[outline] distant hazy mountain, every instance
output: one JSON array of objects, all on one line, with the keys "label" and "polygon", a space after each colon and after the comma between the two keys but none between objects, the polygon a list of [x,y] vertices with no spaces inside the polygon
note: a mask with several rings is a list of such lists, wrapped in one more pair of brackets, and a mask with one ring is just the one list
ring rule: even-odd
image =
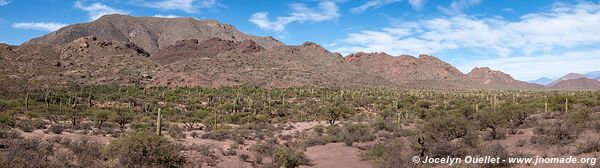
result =
[{"label": "distant hazy mountain", "polygon": [[600,80],[600,71],[594,71],[592,72],[591,72],[584,74],[586,76],[592,79]]},{"label": "distant hazy mountain", "polygon": [[527,82],[532,83],[543,85],[547,85],[553,82],[554,80],[555,79],[551,79],[546,77],[543,77],[535,80],[529,81]]}]

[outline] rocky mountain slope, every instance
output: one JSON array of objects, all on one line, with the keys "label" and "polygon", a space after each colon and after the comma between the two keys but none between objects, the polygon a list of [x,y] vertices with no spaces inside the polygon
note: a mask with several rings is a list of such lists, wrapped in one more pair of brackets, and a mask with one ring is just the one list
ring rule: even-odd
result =
[{"label": "rocky mountain slope", "polygon": [[197,39],[192,39],[179,41],[172,45],[164,47],[150,57],[154,61],[163,65],[194,58],[207,58],[215,56],[220,53],[229,51],[234,50],[244,53],[249,53],[264,50],[264,48],[251,40],[246,40],[239,42],[229,40],[225,40],[217,38],[211,38],[211,39],[200,41]]},{"label": "rocky mountain slope", "polygon": [[63,85],[84,84],[130,84],[145,83],[150,82],[150,78],[145,82],[144,76],[149,77],[158,68],[158,64],[148,59],[149,54],[132,43],[113,41],[100,40],[94,37],[83,37],[66,44],[49,46],[47,45],[31,45],[11,46],[0,48],[4,60],[3,67],[7,64],[7,67],[2,69],[8,70],[8,73],[2,73],[0,77],[5,78],[10,78],[9,82],[24,83],[31,85],[42,85],[46,87]]},{"label": "rocky mountain slope", "polygon": [[[339,54],[331,53],[315,43],[305,43],[299,46],[280,46],[267,49],[263,49],[251,42],[244,42],[238,43],[231,41],[221,41],[218,43],[229,43],[224,46],[242,46],[235,49],[222,51],[215,54],[199,54],[164,66],[162,70],[158,75],[156,85],[179,86],[200,86],[211,87],[247,85],[251,86],[276,87],[323,86],[331,87],[361,85],[366,86],[393,86],[390,82],[377,76],[368,74],[345,62]],[[178,52],[196,53],[205,49],[192,42],[177,43]],[[170,46],[156,53],[160,55],[169,55],[170,48],[175,46]],[[206,42],[214,42],[217,40],[207,40]]]},{"label": "rocky mountain slope", "polygon": [[421,55],[417,58],[412,56],[405,55],[397,56],[392,56],[385,53],[365,53],[359,52],[345,57],[346,61],[355,66],[359,67],[363,70],[372,74],[380,76],[394,83],[408,87],[442,88],[462,88],[481,87],[473,81],[466,78],[463,73],[451,65],[434,57],[426,55]]},{"label": "rocky mountain slope", "polygon": [[586,78],[577,78],[579,79],[575,79],[563,80],[558,82],[549,87],[552,89],[569,90],[596,90],[600,89],[600,81]]},{"label": "rocky mountain slope", "polygon": [[261,37],[244,34],[231,25],[227,24],[222,24],[213,20],[198,20],[191,18],[168,18],[146,17],[138,17],[115,14],[106,15],[92,22],[72,25],[64,27],[47,35],[37,38],[32,39],[24,44],[28,45],[37,44],[49,45],[64,44],[71,42],[81,37],[93,36],[103,40],[110,40],[126,42],[131,42],[142,48],[148,52],[153,53],[163,46],[171,45],[180,40],[193,39],[198,39],[203,40],[213,38],[236,41],[251,40],[256,42],[262,46],[267,48],[284,45],[282,43],[270,37]]},{"label": "rocky mountain slope", "polygon": [[586,78],[588,77],[582,74],[574,73],[570,73],[566,75],[565,75],[562,77],[547,85],[547,86],[551,87],[556,84],[562,81],[570,80],[575,79]]},{"label": "rocky mountain slope", "polygon": [[476,81],[478,81],[485,86],[492,88],[517,89],[528,89],[543,88],[543,85],[533,84],[516,80],[509,75],[499,71],[494,71],[487,67],[475,67],[466,75],[470,78]]}]

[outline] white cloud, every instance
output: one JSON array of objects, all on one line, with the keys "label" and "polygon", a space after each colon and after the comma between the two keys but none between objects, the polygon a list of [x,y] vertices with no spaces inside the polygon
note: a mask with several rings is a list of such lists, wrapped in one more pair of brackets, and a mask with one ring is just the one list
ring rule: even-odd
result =
[{"label": "white cloud", "polygon": [[[379,30],[365,30],[348,34],[345,38],[336,41],[332,50],[345,54],[361,51],[372,52],[386,52],[394,55],[407,54],[415,55],[423,53],[438,55],[447,55],[454,52],[478,55],[474,57],[465,57],[474,62],[473,58],[490,58],[472,66],[489,66],[514,74],[523,79],[532,79],[534,74],[553,74],[586,69],[590,71],[594,70],[592,66],[600,65],[600,50],[589,50],[595,46],[600,46],[600,3],[582,2],[576,4],[555,4],[548,11],[526,14],[515,20],[509,20],[497,17],[482,17],[468,16],[463,14],[398,23]],[[518,62],[500,62],[502,61],[520,61]]]},{"label": "white cloud", "polygon": [[451,15],[454,14],[461,14],[465,8],[466,9],[467,9],[473,6],[480,5],[478,4],[482,1],[480,0],[453,0],[449,6],[450,7],[444,7],[438,6],[438,10]]},{"label": "white cloud", "polygon": [[162,0],[158,1],[140,1],[135,3],[143,6],[157,9],[170,10],[180,10],[189,13],[196,13],[200,11],[198,9],[215,7],[216,6],[220,6],[220,5],[217,0]]},{"label": "white cloud", "polygon": [[16,23],[12,24],[13,29],[14,28],[21,29],[43,30],[41,31],[54,31],[66,26],[66,24],[51,22],[24,22],[20,23]]},{"label": "white cloud", "polygon": [[[361,5],[353,8],[351,8],[351,12],[357,14],[359,14],[365,12],[370,9],[376,9],[389,4],[400,2],[404,1],[402,0],[369,0],[367,1]],[[417,10],[421,10],[425,4],[427,0],[408,0],[408,3],[413,9]]]},{"label": "white cloud", "polygon": [[181,16],[173,15],[163,15],[157,14],[159,15],[154,15],[153,17],[168,18],[177,18]]},{"label": "white cloud", "polygon": [[323,1],[318,3],[318,6],[315,8],[308,8],[305,4],[297,3],[290,5],[293,12],[286,16],[276,18],[275,21],[271,21],[268,17],[268,12],[261,12],[255,13],[251,15],[249,21],[257,25],[260,29],[271,30],[279,32],[283,31],[288,24],[295,22],[317,22],[335,19],[339,17],[339,11],[338,7],[335,2],[329,1]]},{"label": "white cloud", "polygon": [[449,49],[478,49],[489,51],[498,56],[509,56],[516,53],[528,55],[537,52],[546,53],[560,47],[566,48],[587,45],[600,44],[600,4],[590,3],[580,3],[573,5],[556,5],[550,11],[525,15],[515,21],[511,21],[500,18],[479,18],[463,15],[435,18],[405,22],[376,31],[363,31],[350,34],[338,42],[342,46],[335,50],[344,53],[349,53],[359,51],[383,51],[395,54],[407,54],[434,53]]},{"label": "white cloud", "polygon": [[409,4],[415,9],[419,10],[422,9],[423,5],[424,6],[426,2],[426,0],[409,0]]},{"label": "white cloud", "polygon": [[104,15],[111,14],[128,14],[131,12],[116,9],[105,5],[100,3],[91,3],[93,4],[87,6],[81,3],[83,2],[80,1],[76,1],[75,6],[75,7],[85,11],[88,12],[88,17],[89,15],[90,20],[95,20],[99,18]]},{"label": "white cloud", "polygon": [[578,51],[546,55],[500,58],[481,60],[458,66],[464,72],[468,72],[473,67],[489,66],[493,69],[499,69],[510,74],[517,79],[526,80],[533,80],[542,77],[558,78],[565,74],[574,72],[577,73],[585,73],[596,70],[600,70],[598,66],[600,63],[600,50],[596,49],[595,50],[585,51]]},{"label": "white cloud", "polygon": [[[351,11],[353,13],[362,13],[370,9],[375,9],[381,7],[385,5],[402,1],[403,0],[370,0],[357,7],[352,8]],[[420,0],[416,0],[418,1]]]},{"label": "white cloud", "polygon": [[9,0],[0,0],[0,6],[8,5],[10,2]]}]

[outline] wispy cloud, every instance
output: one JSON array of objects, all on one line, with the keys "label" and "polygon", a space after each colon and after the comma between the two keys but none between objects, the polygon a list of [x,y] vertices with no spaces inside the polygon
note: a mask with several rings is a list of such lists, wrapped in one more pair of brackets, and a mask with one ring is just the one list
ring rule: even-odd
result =
[{"label": "wispy cloud", "polygon": [[261,12],[255,13],[251,15],[249,21],[255,24],[260,28],[266,30],[271,30],[279,32],[283,31],[288,24],[295,22],[317,22],[335,19],[339,17],[339,11],[338,7],[336,3],[331,1],[323,1],[318,3],[317,7],[310,8],[305,5],[301,3],[297,3],[290,5],[292,12],[287,16],[278,17],[272,22],[268,17],[268,12]]},{"label": "wispy cloud", "polygon": [[547,12],[533,13],[522,16],[519,20],[511,21],[499,18],[480,18],[463,15],[435,18],[405,22],[374,31],[366,30],[350,34],[337,43],[344,44],[337,51],[349,52],[361,50],[374,51],[385,51],[393,53],[404,53],[413,54],[421,52],[432,53],[447,49],[470,48],[489,50],[500,56],[508,56],[516,52],[530,54],[536,52],[547,52],[558,47],[576,47],[581,45],[600,44],[600,22],[600,4],[590,3],[580,3],[573,5],[557,5]]},{"label": "wispy cloud", "polygon": [[16,23],[12,24],[12,28],[23,29],[39,30],[46,31],[54,31],[66,26],[66,24],[51,22],[23,22],[19,23]]},{"label": "wispy cloud", "polygon": [[[387,5],[395,3],[401,2],[404,0],[369,0],[367,1],[361,5],[350,9],[352,13],[359,14],[367,11],[371,9],[376,9],[384,6]],[[421,10],[425,4],[427,0],[408,0],[408,4],[414,9],[417,10]]]},{"label": "wispy cloud", "polygon": [[362,13],[370,9],[375,9],[391,3],[401,2],[403,0],[368,0],[363,4],[357,7],[352,8],[351,11],[351,12],[356,14],[358,13]]},{"label": "wispy cloud", "polygon": [[0,0],[0,6],[8,5],[10,2],[9,0]]},{"label": "wispy cloud", "polygon": [[422,9],[426,2],[426,0],[409,0],[409,4],[415,9],[419,10]]},{"label": "wispy cloud", "polygon": [[157,14],[159,15],[154,15],[153,17],[168,18],[177,18],[181,16],[173,15],[163,15]]},{"label": "wispy cloud", "polygon": [[121,10],[110,7],[101,3],[93,3],[87,6],[85,5],[80,1],[76,1],[74,6],[77,8],[85,11],[88,12],[88,16],[91,20],[95,20],[99,18],[104,15],[111,14],[128,14],[131,12],[127,11]]},{"label": "wispy cloud", "polygon": [[178,10],[183,11],[187,13],[195,13],[199,12],[199,9],[210,8],[218,6],[223,6],[216,0],[164,0],[154,1],[138,0],[140,1],[135,1],[135,4],[151,8],[166,10]]},{"label": "wispy cloud", "polygon": [[447,7],[438,6],[438,10],[439,10],[447,14],[453,15],[455,14],[459,14],[463,13],[463,10],[467,9],[473,6],[476,6],[480,4],[481,0],[453,0],[449,6]]}]

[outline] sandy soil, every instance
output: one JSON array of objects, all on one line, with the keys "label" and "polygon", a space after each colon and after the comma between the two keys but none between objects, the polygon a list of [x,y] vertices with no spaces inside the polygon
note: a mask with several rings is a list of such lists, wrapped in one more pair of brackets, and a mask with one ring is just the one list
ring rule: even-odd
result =
[{"label": "sandy soil", "polygon": [[363,168],[374,167],[371,162],[361,160],[359,149],[354,148],[345,146],[343,143],[333,143],[331,144],[321,145],[308,148],[305,153],[312,162],[313,166],[300,166],[305,168],[308,167],[316,167],[331,168],[335,167],[352,168]]}]

